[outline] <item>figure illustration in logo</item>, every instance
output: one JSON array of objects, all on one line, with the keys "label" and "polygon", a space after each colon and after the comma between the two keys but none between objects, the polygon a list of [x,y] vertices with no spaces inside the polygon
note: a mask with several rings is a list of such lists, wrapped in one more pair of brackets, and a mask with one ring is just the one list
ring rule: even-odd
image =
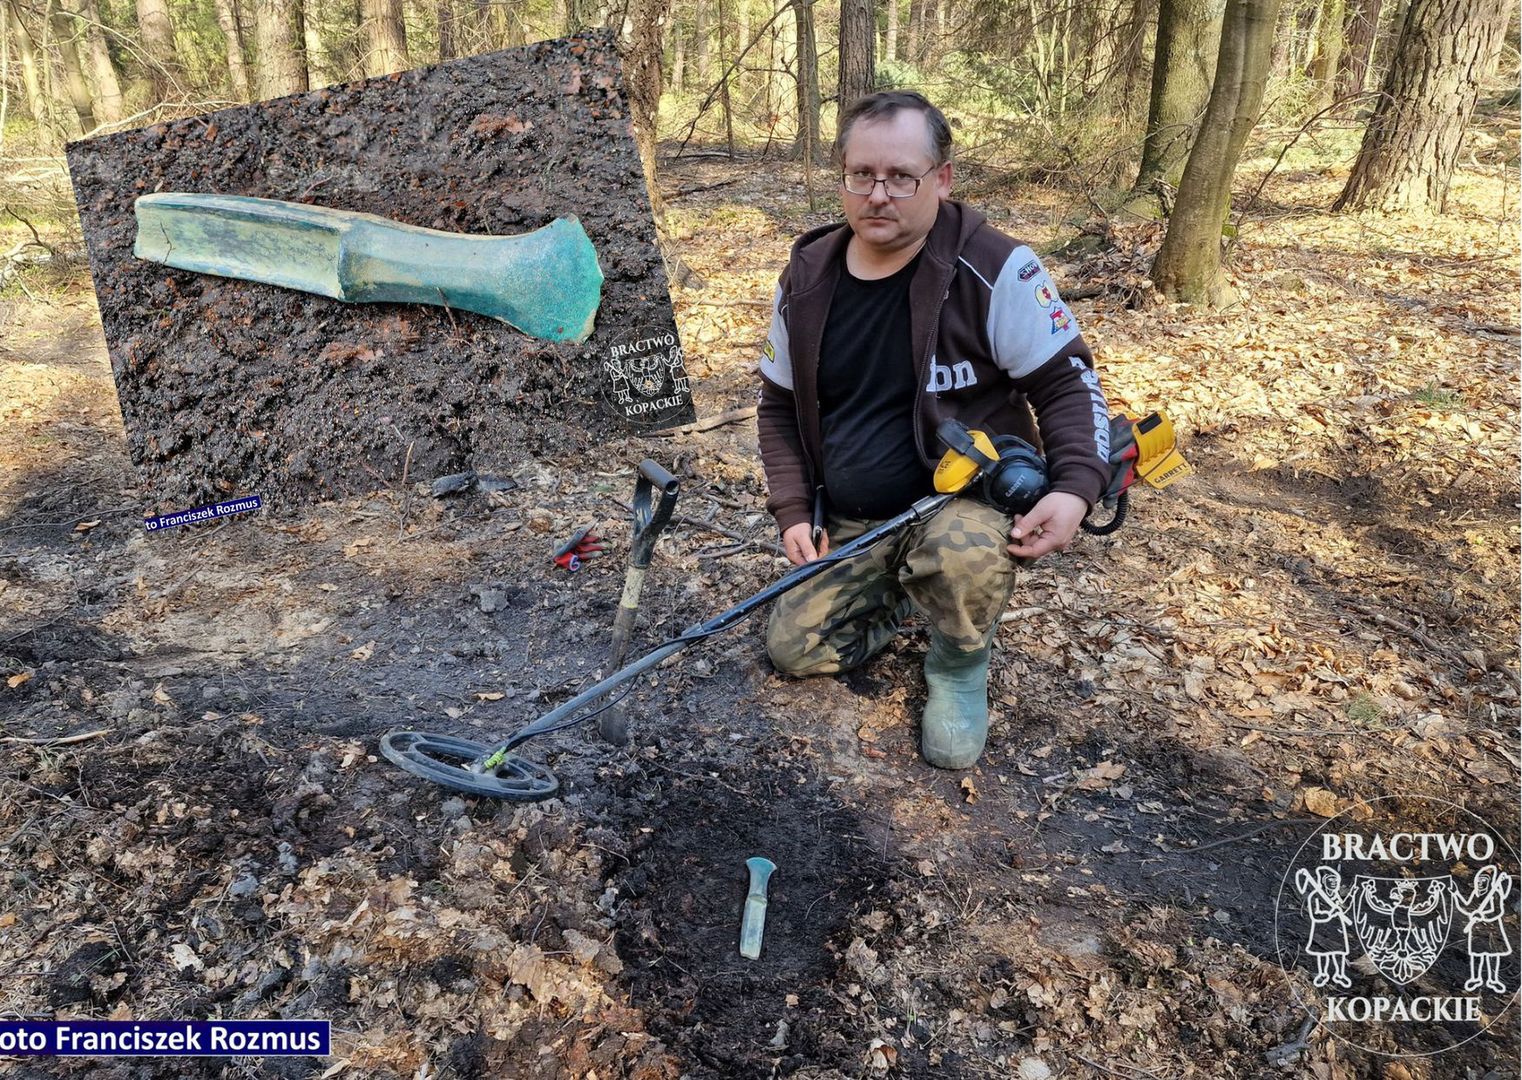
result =
[{"label": "figure illustration in logo", "polygon": [[1347,928],[1351,920],[1346,912],[1346,901],[1339,872],[1334,867],[1320,866],[1313,870],[1303,867],[1296,872],[1296,886],[1305,901],[1312,924],[1305,951],[1316,958],[1317,970],[1312,983],[1319,988],[1331,981],[1342,987],[1351,987],[1351,981],[1345,972],[1349,947]]},{"label": "figure illustration in logo", "polygon": [[1396,984],[1403,985],[1421,976],[1436,960],[1445,945],[1452,920],[1452,880],[1450,876],[1422,879],[1399,879],[1377,878],[1362,875],[1355,878],[1352,905],[1355,927],[1371,961],[1379,971]]},{"label": "figure illustration in logo", "polygon": [[1470,976],[1463,989],[1472,992],[1483,986],[1493,991],[1504,993],[1507,989],[1500,975],[1500,964],[1503,957],[1510,955],[1512,948],[1504,925],[1505,903],[1512,889],[1512,875],[1488,864],[1476,874],[1472,889],[1467,896],[1454,889],[1454,900],[1458,910],[1467,916],[1464,926],[1469,954]]},{"label": "figure illustration in logo", "polygon": [[672,374],[674,394],[685,395],[690,391],[690,382],[684,367],[684,354],[681,346],[676,345],[669,350],[667,362]]}]

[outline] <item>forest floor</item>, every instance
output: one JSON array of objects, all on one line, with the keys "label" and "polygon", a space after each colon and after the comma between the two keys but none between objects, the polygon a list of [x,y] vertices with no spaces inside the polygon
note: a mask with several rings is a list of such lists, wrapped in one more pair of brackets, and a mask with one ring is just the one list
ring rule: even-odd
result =
[{"label": "forest floor", "polygon": [[[1309,973],[1278,965],[1274,903],[1288,859],[1319,821],[1359,801],[1395,794],[1457,798],[1515,844],[1518,788],[1518,196],[1507,164],[1463,167],[1444,217],[1329,216],[1344,168],[1282,168],[1268,182],[1230,256],[1241,303],[1222,313],[1145,303],[1144,268],[1161,238],[1158,225],[1113,225],[1111,247],[1051,264],[1061,288],[1099,293],[1072,306],[1099,360],[1112,406],[1169,411],[1197,476],[1136,500],[1129,526],[1025,569],[998,639],[989,753],[966,775],[932,771],[915,753],[924,633],[916,625],[860,673],[798,682],[770,670],[756,621],[655,671],[628,700],[633,742],[618,750],[583,727],[526,746],[562,778],[560,796],[531,806],[455,797],[380,760],[378,737],[397,726],[494,739],[569,696],[600,663],[620,586],[634,464],[651,455],[683,477],[679,524],[659,544],[646,586],[636,651],[753,593],[780,574],[751,420],[675,437],[633,433],[587,461],[524,457],[510,492],[436,500],[395,480],[365,497],[147,535],[89,279],[79,266],[4,294],[0,322],[0,1012],[25,1016],[315,1018],[333,1021],[334,1058],[12,1062],[7,1075],[679,1077],[1515,1077],[1517,1005],[1501,998],[1492,1030],[1437,1059],[1386,1060],[1305,1025]],[[793,234],[831,215],[807,213],[795,166],[703,156],[670,161],[664,175],[683,255],[707,286],[674,296],[700,417],[751,404],[773,283]],[[1003,228],[1048,251],[1072,236],[1080,195],[1044,186],[998,187],[967,176],[970,197]],[[734,950],[748,855],[777,863],[763,957],[747,963]],[[573,576],[550,565],[549,549],[576,526],[594,523],[611,550]]]}]

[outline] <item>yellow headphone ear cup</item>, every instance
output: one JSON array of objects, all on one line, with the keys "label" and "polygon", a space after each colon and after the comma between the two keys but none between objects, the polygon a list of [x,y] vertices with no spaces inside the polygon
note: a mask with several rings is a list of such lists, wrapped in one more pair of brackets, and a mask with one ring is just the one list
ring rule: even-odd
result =
[{"label": "yellow headphone ear cup", "polygon": [[[960,492],[977,477],[983,465],[971,457],[955,450],[948,450],[937,466],[933,478],[934,488],[938,493],[947,494]],[[970,431],[974,450],[980,453],[990,462],[997,461],[999,455],[988,435],[981,431]]]}]

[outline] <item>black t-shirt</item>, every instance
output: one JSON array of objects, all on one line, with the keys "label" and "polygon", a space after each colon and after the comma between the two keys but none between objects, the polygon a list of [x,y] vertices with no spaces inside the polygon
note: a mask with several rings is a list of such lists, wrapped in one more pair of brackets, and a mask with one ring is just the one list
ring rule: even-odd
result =
[{"label": "black t-shirt", "polygon": [[834,292],[821,343],[818,385],[824,456],[824,482],[831,507],[841,515],[874,519],[895,516],[932,490],[931,471],[923,464],[915,444],[916,374],[910,339],[909,285],[920,258],[918,254],[905,267],[887,278],[868,281],[855,278],[844,265]]}]

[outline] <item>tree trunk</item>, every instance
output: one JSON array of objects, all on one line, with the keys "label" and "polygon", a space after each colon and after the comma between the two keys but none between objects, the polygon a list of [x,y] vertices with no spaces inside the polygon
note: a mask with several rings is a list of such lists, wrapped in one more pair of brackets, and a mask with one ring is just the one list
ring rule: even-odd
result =
[{"label": "tree trunk", "polygon": [[1386,211],[1420,211],[1442,213],[1464,133],[1475,109],[1481,83],[1494,67],[1503,43],[1511,0],[1411,0],[1395,53],[1348,182],[1332,210],[1376,208]]},{"label": "tree trunk", "polygon": [[938,30],[942,16],[939,7],[939,0],[922,0],[920,10],[920,23],[918,41],[917,63],[923,65],[931,61],[939,52],[939,39]]},{"label": "tree trunk", "polygon": [[361,32],[365,53],[364,73],[373,78],[410,67],[408,56],[401,0],[361,0]]},{"label": "tree trunk", "polygon": [[439,57],[441,61],[458,58],[456,36],[456,17],[452,0],[438,0],[436,5],[439,47]]},{"label": "tree trunk", "polygon": [[921,48],[920,44],[923,20],[923,0],[909,0],[908,17],[908,24],[905,28],[905,37],[903,57],[908,62],[912,64],[918,64]]},{"label": "tree trunk", "polygon": [[243,37],[236,0],[215,0],[216,18],[224,40],[230,80],[234,95],[238,100],[247,101],[250,96],[250,85],[243,44]]},{"label": "tree trunk", "polygon": [[720,100],[726,134],[726,142],[729,159],[735,158],[735,143],[731,97],[730,91],[731,77],[726,43],[728,24],[724,7],[724,0],[716,0],[717,45],[720,86]]},{"label": "tree trunk", "polygon": [[1243,147],[1258,118],[1270,66],[1272,42],[1279,0],[1229,0],[1224,18],[1214,82],[1204,119],[1183,174],[1168,230],[1150,273],[1160,293],[1168,299],[1219,306],[1231,296],[1221,273],[1221,234],[1230,206],[1231,182]]},{"label": "tree trunk", "polygon": [[308,90],[309,85],[304,50],[304,27],[299,0],[255,0],[255,94],[260,100]]},{"label": "tree trunk", "polygon": [[686,48],[686,38],[679,24],[673,22],[673,57],[670,84],[673,93],[680,95],[684,92],[685,86]]},{"label": "tree trunk", "polygon": [[771,27],[770,81],[767,100],[769,129],[774,131],[788,109],[786,103],[794,92],[793,86],[796,75],[796,24],[790,0],[773,0],[774,17]]},{"label": "tree trunk", "polygon": [[694,48],[698,78],[701,85],[707,86],[712,75],[708,22],[708,0],[695,0],[695,15]]},{"label": "tree trunk", "polygon": [[91,77],[95,92],[94,112],[100,123],[107,124],[121,120],[125,114],[122,92],[116,69],[110,55],[101,21],[98,0],[79,0]]},{"label": "tree trunk", "polygon": [[167,0],[135,0],[139,33],[148,67],[155,98],[160,101],[166,100],[171,94],[173,87],[181,80],[182,72],[178,62],[173,30]]},{"label": "tree trunk", "polygon": [[838,90],[836,121],[838,131],[841,116],[857,99],[871,92],[875,83],[875,64],[874,51],[876,28],[872,0],[841,0],[839,45]]},{"label": "tree trunk", "polygon": [[1211,83],[1220,37],[1223,13],[1222,0],[1159,0],[1159,19],[1147,127],[1135,190],[1142,191],[1158,178],[1177,186],[1202,114],[1211,95]]},{"label": "tree trunk", "polygon": [[1117,62],[1119,70],[1113,84],[1120,89],[1116,106],[1125,117],[1135,115],[1148,26],[1155,0],[1132,0],[1128,16],[1122,34]]},{"label": "tree trunk", "polygon": [[797,96],[799,119],[798,151],[802,154],[806,171],[820,158],[819,132],[820,94],[818,76],[818,64],[813,5],[816,0],[792,0],[797,28],[798,69],[797,74]]},{"label": "tree trunk", "polygon": [[1352,0],[1345,25],[1345,46],[1340,62],[1335,94],[1341,98],[1363,92],[1374,46],[1382,7],[1382,0]]},{"label": "tree trunk", "polygon": [[[736,13],[735,56],[740,57],[744,55],[751,42],[751,18],[747,0],[734,0]],[[749,69],[745,63],[738,63],[733,76],[734,85],[743,92],[748,83]]]},{"label": "tree trunk", "polygon": [[21,7],[15,0],[8,0],[7,4],[12,30],[12,40],[16,43],[18,56],[20,60],[28,114],[34,122],[40,126],[45,124],[48,116],[47,103],[41,81],[35,41],[24,19]]},{"label": "tree trunk", "polygon": [[56,0],[49,0],[48,15],[64,78],[66,92],[79,122],[82,133],[88,135],[96,126],[91,97],[84,73],[77,46],[77,22],[59,7]]},{"label": "tree trunk", "polygon": [[663,80],[661,63],[663,32],[670,10],[670,0],[631,0],[627,14],[632,24],[632,34],[624,45],[622,58],[635,137],[658,231],[664,234],[665,210],[657,181],[656,124]]},{"label": "tree trunk", "polygon": [[1332,100],[1334,93],[1334,80],[1338,71],[1344,46],[1345,0],[1322,0],[1322,5],[1318,30],[1316,52],[1310,67],[1310,77],[1320,85],[1317,104],[1324,105]]},{"label": "tree trunk", "polygon": [[[307,10],[303,8],[303,53],[309,88],[319,87],[334,81],[340,76],[329,74],[341,70],[341,62],[330,55],[330,50],[324,43],[320,27]],[[352,66],[349,70],[358,70]]]},{"label": "tree trunk", "polygon": [[883,55],[886,60],[892,62],[898,59],[899,36],[900,0],[886,0],[887,6],[887,21],[883,51]]}]

